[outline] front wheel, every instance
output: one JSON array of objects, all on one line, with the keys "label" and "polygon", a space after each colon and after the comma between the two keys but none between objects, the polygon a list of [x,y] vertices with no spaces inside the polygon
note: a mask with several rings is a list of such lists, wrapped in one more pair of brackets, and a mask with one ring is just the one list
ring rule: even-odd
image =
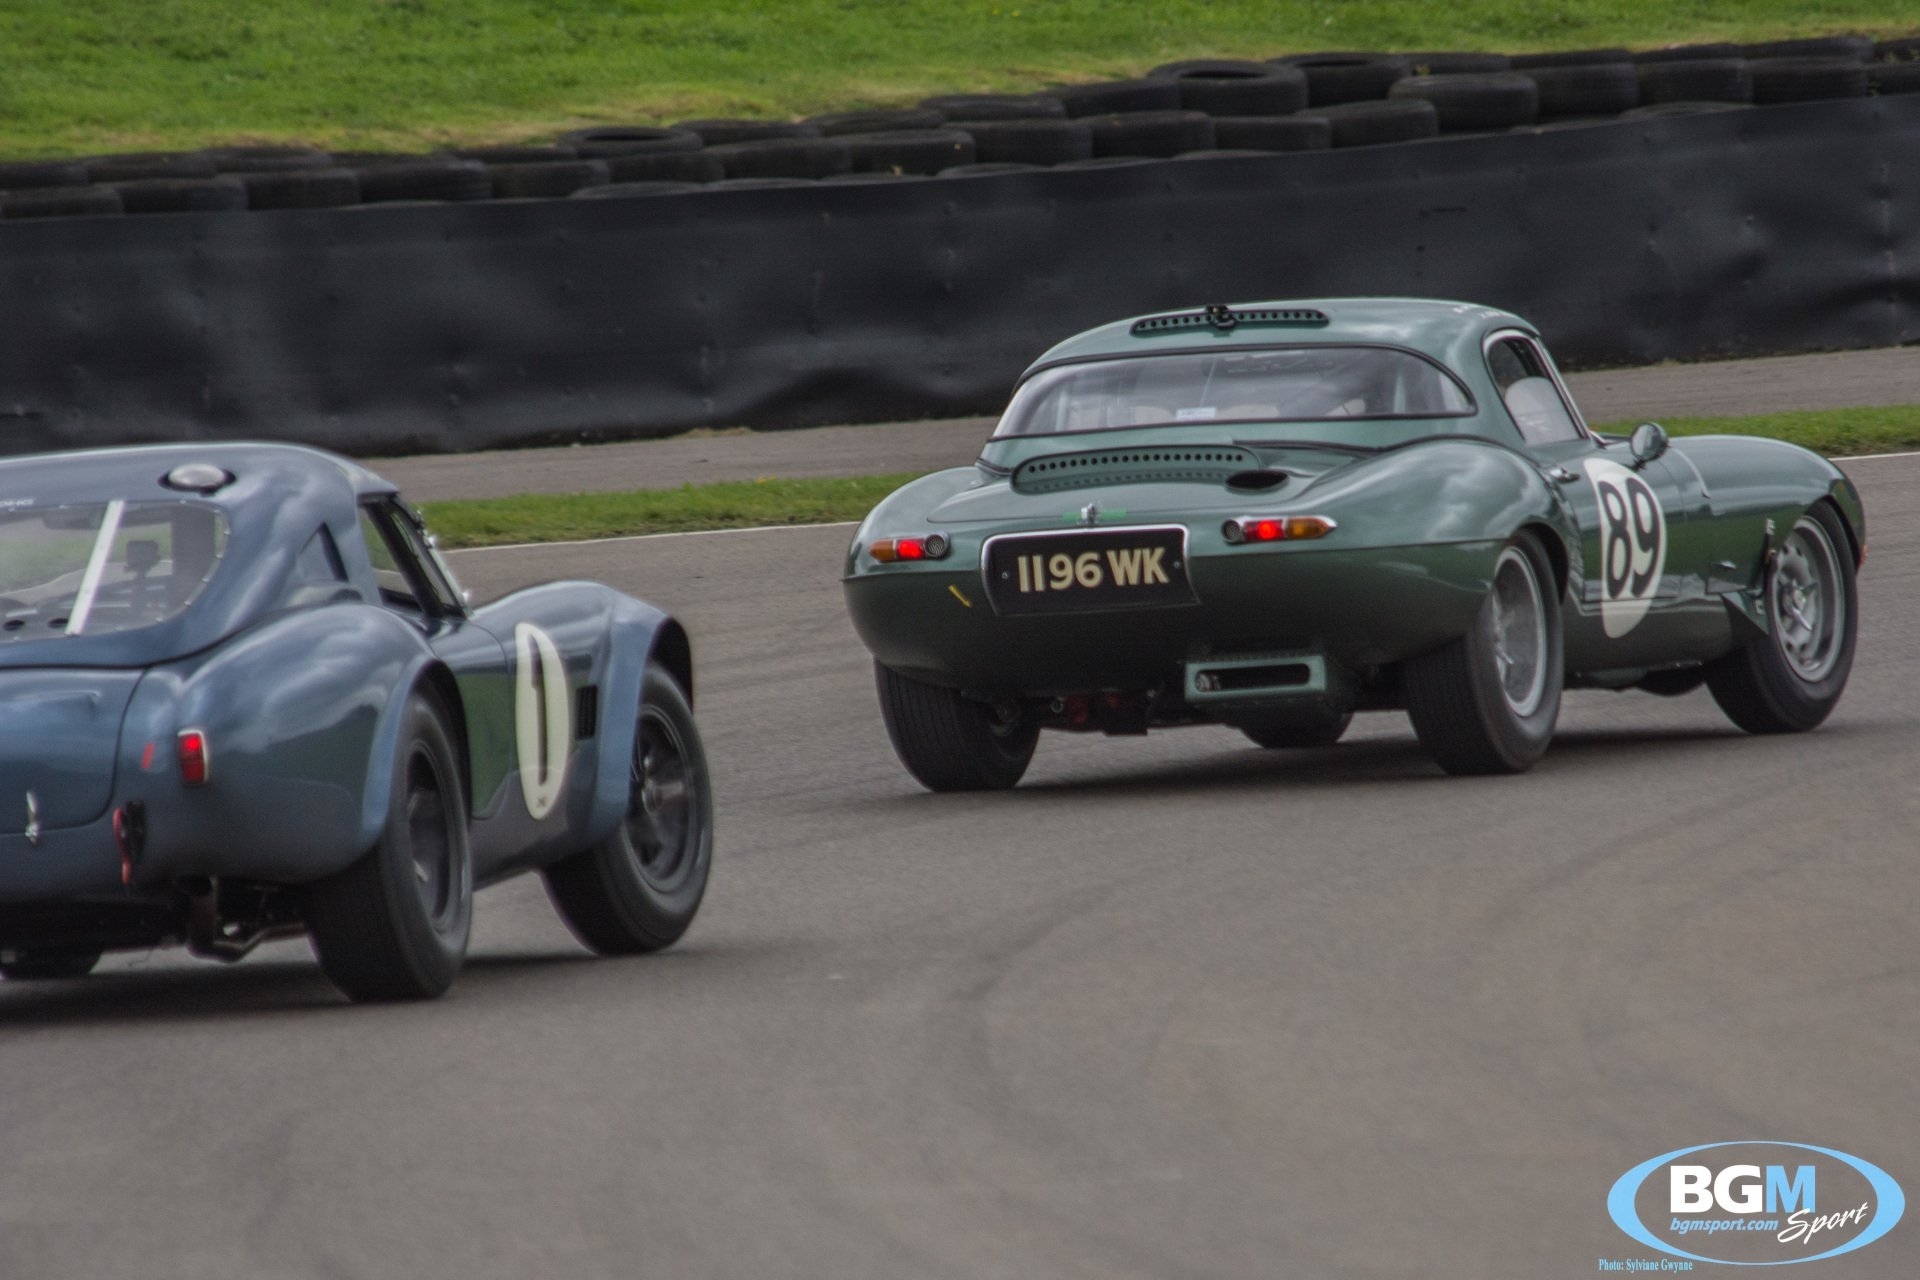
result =
[{"label": "front wheel", "polygon": [[1735,724],[1751,733],[1802,732],[1823,723],[1841,698],[1851,670],[1857,630],[1858,607],[1854,563],[1841,519],[1823,503],[1800,517],[1777,552],[1766,576],[1766,605],[1769,634],[1709,666],[1706,681],[1716,702]]},{"label": "front wheel", "polygon": [[1496,559],[1490,588],[1472,628],[1454,642],[1407,662],[1403,672],[1406,706],[1419,740],[1446,772],[1453,774],[1517,773],[1526,770],[1543,754],[1551,738],[1561,701],[1564,655],[1559,597],[1545,552],[1533,535],[1522,533],[1502,549]]},{"label": "front wheel", "polygon": [[650,662],[643,674],[631,766],[627,814],[619,827],[601,843],[548,867],[542,874],[551,900],[576,937],[597,954],[612,955],[654,952],[675,942],[691,924],[706,889],[712,853],[713,801],[708,767],[689,701],[666,669]]},{"label": "front wheel", "polygon": [[1018,783],[1032,759],[1039,732],[1038,726],[1017,713],[968,697],[953,689],[916,681],[876,662],[876,683],[883,719],[897,757],[918,782],[935,792],[1009,789]]},{"label": "front wheel", "polygon": [[432,699],[416,691],[407,702],[394,760],[387,820],[374,849],[341,872],[308,886],[303,899],[311,942],[325,974],[355,1001],[424,999],[446,992],[463,963],[471,929],[473,885],[464,790],[444,713]]}]

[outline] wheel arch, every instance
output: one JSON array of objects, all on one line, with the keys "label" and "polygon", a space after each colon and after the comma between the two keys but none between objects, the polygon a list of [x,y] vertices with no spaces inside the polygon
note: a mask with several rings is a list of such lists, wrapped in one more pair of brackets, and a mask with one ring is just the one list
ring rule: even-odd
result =
[{"label": "wheel arch", "polygon": [[457,762],[464,790],[463,805],[469,823],[474,817],[475,791],[466,707],[452,671],[442,662],[436,659],[428,663],[417,676],[413,689],[426,691],[439,705],[446,716],[453,737]]},{"label": "wheel arch", "polygon": [[1523,533],[1530,533],[1536,537],[1548,559],[1554,579],[1557,596],[1564,600],[1569,585],[1571,569],[1571,559],[1563,533],[1544,521],[1533,520],[1522,524],[1515,532],[1516,536]]},{"label": "wheel arch", "polygon": [[667,668],[686,695],[689,707],[695,706],[694,670],[690,639],[684,627],[674,617],[666,616],[660,623],[655,633],[648,655],[649,659],[658,661]]}]

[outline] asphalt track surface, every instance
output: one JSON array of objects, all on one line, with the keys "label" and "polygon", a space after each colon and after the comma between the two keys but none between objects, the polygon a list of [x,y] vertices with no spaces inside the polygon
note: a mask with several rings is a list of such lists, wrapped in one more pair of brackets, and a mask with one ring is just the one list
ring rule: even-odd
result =
[{"label": "asphalt track surface", "polygon": [[[1347,742],[1325,753],[1260,752],[1226,729],[1188,729],[1141,739],[1048,736],[1020,790],[987,796],[926,795],[893,762],[836,580],[844,526],[457,553],[456,570],[482,596],[551,576],[592,574],[678,611],[696,636],[699,716],[717,773],[719,846],[709,900],[685,943],[655,958],[588,959],[528,879],[481,896],[473,958],[449,998],[425,1006],[347,1007],[293,942],[224,969],[168,953],[112,959],[95,978],[1,990],[0,1277],[866,1278],[1575,1277],[1637,1252],[1606,1218],[1606,1190],[1631,1165],[1683,1145],[1755,1137],[1809,1142],[1862,1155],[1920,1193],[1920,978],[1914,962],[1920,743],[1920,457],[1853,463],[1874,525],[1851,692],[1827,726],[1808,736],[1754,739],[1735,732],[1704,695],[1570,694],[1553,750],[1522,778],[1447,779],[1426,761],[1401,714],[1363,715]],[[1920,1274],[1920,1223],[1907,1221],[1885,1240],[1809,1273],[1872,1280]]]},{"label": "asphalt track surface", "polygon": [[[685,484],[781,477],[834,477],[930,470],[971,463],[994,423],[990,417],[772,432],[702,431],[670,439],[531,450],[482,452],[374,460],[372,464],[416,501],[673,487]],[[1705,416],[1920,403],[1920,355],[1912,348],[1884,349],[1570,374],[1569,388],[1591,423],[1670,416]]]}]

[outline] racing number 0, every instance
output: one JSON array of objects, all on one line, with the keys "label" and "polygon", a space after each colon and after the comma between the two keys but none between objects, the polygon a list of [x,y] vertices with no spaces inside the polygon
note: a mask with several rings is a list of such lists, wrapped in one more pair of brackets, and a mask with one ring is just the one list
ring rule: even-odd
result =
[{"label": "racing number 0", "polygon": [[572,719],[565,666],[554,640],[540,627],[522,621],[515,626],[515,723],[522,792],[530,816],[537,821],[546,817],[554,808],[563,792],[572,736]]}]

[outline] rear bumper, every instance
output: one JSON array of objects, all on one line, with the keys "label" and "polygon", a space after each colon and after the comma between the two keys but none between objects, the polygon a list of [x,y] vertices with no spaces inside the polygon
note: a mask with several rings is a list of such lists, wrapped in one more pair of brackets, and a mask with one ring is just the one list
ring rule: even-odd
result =
[{"label": "rear bumper", "polygon": [[1111,689],[1183,689],[1190,659],[1260,652],[1322,654],[1337,669],[1352,671],[1394,663],[1438,647],[1464,633],[1480,608],[1498,542],[1480,541],[1411,548],[1344,549],[1252,548],[1190,558],[1194,605],[1040,615],[998,616],[986,598],[978,563],[893,565],[859,572],[842,580],[854,628],[878,661],[911,677],[984,694],[1029,696]]},{"label": "rear bumper", "polygon": [[44,831],[36,844],[20,834],[0,835],[0,903],[42,902],[75,897],[118,894],[123,891],[121,853],[112,829],[110,814],[84,826]]}]

